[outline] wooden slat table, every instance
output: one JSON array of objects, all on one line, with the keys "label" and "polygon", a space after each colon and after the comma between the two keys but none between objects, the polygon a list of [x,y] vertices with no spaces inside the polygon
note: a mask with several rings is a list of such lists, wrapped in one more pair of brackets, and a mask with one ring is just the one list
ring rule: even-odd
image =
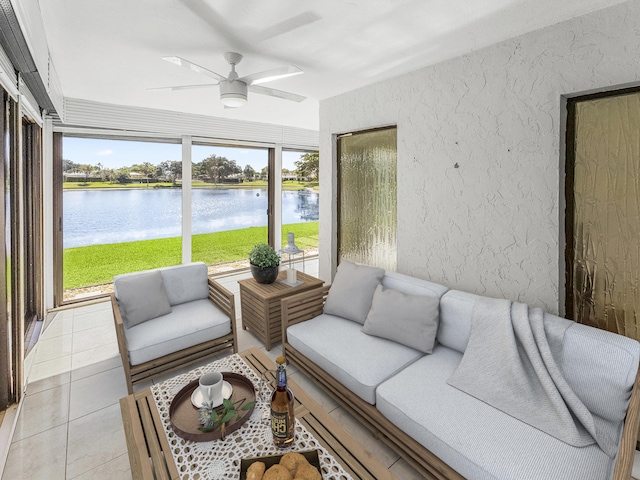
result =
[{"label": "wooden slat table", "polygon": [[296,286],[290,286],[280,282],[286,278],[286,270],[282,270],[273,284],[262,284],[251,278],[238,281],[240,288],[241,312],[243,329],[249,328],[265,345],[266,350],[270,350],[273,342],[280,341],[282,336],[281,324],[281,299],[320,287],[324,284],[323,280],[301,272],[297,272],[297,280],[304,282]]},{"label": "wooden slat table", "polygon": [[[180,479],[179,473],[174,463],[171,451],[150,389],[148,388],[142,391],[122,398],[120,404],[133,479]],[[328,451],[354,479],[379,480],[392,480],[396,478],[384,466],[298,385],[290,380],[290,386],[296,398],[295,416],[306,428]],[[274,362],[259,349],[253,348],[239,354],[243,360],[259,374],[273,368]]]}]

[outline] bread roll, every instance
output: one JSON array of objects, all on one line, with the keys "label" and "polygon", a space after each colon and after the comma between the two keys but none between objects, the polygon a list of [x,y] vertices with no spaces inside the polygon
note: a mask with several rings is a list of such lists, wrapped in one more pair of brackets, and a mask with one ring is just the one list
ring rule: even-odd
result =
[{"label": "bread roll", "polygon": [[296,480],[322,480],[322,476],[318,470],[312,464],[306,463],[307,464],[300,465],[296,474]]},{"label": "bread roll", "polygon": [[288,469],[281,465],[277,464],[270,467],[263,475],[262,480],[293,480],[293,477]]},{"label": "bread roll", "polygon": [[279,464],[284,466],[290,470],[292,477],[295,477],[300,465],[309,464],[305,456],[299,453],[295,452],[289,452],[284,455],[280,460]]},{"label": "bread roll", "polygon": [[262,480],[264,472],[266,467],[264,463],[260,461],[254,461],[248,468],[246,474],[246,480]]}]

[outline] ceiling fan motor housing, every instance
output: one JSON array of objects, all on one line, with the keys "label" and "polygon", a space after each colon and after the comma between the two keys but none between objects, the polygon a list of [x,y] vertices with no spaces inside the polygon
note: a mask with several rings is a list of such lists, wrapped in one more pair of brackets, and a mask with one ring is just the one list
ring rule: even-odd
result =
[{"label": "ceiling fan motor housing", "polygon": [[247,103],[247,84],[244,82],[236,80],[224,80],[219,83],[221,102],[228,107],[239,107]]}]

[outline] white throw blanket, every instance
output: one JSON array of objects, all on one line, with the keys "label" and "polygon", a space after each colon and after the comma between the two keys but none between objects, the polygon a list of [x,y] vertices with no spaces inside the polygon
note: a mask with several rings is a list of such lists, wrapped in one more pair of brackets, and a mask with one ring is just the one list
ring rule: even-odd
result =
[{"label": "white throw blanket", "polygon": [[602,427],[603,420],[593,415],[571,389],[556,362],[554,352],[558,359],[564,333],[572,322],[545,328],[543,310],[502,299],[481,299],[474,307],[470,340],[460,364],[447,383],[502,411],[548,434],[576,447],[586,446],[595,443],[610,457],[616,457],[617,443]]}]

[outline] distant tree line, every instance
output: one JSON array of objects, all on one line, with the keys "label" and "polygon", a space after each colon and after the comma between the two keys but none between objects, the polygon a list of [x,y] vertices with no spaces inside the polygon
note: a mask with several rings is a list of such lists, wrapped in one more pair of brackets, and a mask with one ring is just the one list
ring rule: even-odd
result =
[{"label": "distant tree line", "polygon": [[[182,178],[182,161],[167,160],[155,165],[149,162],[116,169],[105,168],[101,163],[95,165],[75,163],[65,159],[62,164],[66,182],[73,178],[83,182],[96,181],[119,183],[130,183],[134,181],[146,181],[155,182],[162,181],[175,183]],[[261,179],[266,181],[267,175],[267,166],[258,172],[250,165],[241,168],[236,161],[212,154],[199,162],[192,162],[192,177],[203,181],[214,183],[236,183]],[[295,162],[296,168],[293,172],[283,168],[283,176],[294,177],[308,181],[318,181],[319,157],[318,153],[307,153],[301,155],[299,160]]]}]

